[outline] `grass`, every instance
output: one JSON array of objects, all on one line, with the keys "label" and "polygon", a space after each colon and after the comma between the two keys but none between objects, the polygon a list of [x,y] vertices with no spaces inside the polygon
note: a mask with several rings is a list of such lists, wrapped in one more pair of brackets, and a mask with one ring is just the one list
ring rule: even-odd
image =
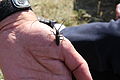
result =
[{"label": "grass", "polygon": [[32,5],[32,7],[37,16],[41,16],[49,19],[53,19],[59,22],[60,24],[64,18],[65,20],[65,25],[68,26],[77,25],[78,23],[78,21],[76,17],[77,17],[77,13],[73,10],[74,6],[73,3],[74,5],[74,0],[30,0],[30,2]]},{"label": "grass", "polygon": [[0,72],[0,80],[4,80],[2,72]]}]

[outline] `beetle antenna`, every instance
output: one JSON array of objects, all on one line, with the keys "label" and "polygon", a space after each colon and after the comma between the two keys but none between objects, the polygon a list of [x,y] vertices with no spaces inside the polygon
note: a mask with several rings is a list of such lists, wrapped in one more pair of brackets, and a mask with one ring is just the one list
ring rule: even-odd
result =
[{"label": "beetle antenna", "polygon": [[61,20],[63,21],[61,25],[58,30],[60,30],[60,29],[64,23],[65,21],[65,19]]}]

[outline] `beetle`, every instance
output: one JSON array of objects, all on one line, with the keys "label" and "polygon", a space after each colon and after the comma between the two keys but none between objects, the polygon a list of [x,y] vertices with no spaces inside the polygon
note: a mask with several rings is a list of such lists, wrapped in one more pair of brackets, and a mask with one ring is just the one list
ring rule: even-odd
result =
[{"label": "beetle", "polygon": [[60,26],[58,30],[55,26],[56,23],[57,25],[57,21],[47,19],[43,18],[39,18],[38,20],[40,20],[38,21],[48,25],[49,26],[54,29],[56,30],[54,31],[56,32],[50,31],[53,32],[54,36],[55,34],[55,41],[57,46],[59,46],[60,42],[60,40],[64,40],[60,38],[62,37],[65,38],[61,35],[60,30],[65,21],[64,19],[63,22]]},{"label": "beetle", "polygon": [[57,46],[59,46],[60,42],[60,40],[64,40],[59,38],[63,37],[60,32],[58,28],[58,31],[56,28],[55,40]]},{"label": "beetle", "polygon": [[[57,46],[61,45],[59,44],[61,43],[59,42],[64,39],[63,35],[61,35],[60,30],[65,21],[63,21],[63,22],[60,26],[58,30],[55,26],[55,24],[52,24],[53,28],[54,30],[55,28],[55,34],[53,31],[53,33],[55,36],[55,41]],[[62,36],[62,39],[61,38]]]}]

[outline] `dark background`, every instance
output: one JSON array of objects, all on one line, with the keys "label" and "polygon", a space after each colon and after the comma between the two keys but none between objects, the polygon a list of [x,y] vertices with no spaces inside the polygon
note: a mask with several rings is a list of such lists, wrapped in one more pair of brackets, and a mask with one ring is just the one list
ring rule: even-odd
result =
[{"label": "dark background", "polygon": [[[78,11],[78,12],[81,11],[79,12],[83,11],[83,12],[82,16],[83,14],[82,18],[80,14],[80,18],[78,19],[82,20],[86,20],[89,22],[102,21],[110,21],[111,19],[115,19],[115,10],[116,6],[120,1],[120,0],[75,0],[74,3],[74,9]],[[88,14],[92,17],[87,16],[84,16],[86,14]],[[87,19],[85,18],[87,17]]]}]

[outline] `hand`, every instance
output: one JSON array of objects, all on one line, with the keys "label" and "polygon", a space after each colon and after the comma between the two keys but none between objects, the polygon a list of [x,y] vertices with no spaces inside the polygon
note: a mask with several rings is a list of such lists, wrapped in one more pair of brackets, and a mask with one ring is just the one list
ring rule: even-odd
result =
[{"label": "hand", "polygon": [[116,7],[116,19],[120,19],[120,5],[119,3]]}]

